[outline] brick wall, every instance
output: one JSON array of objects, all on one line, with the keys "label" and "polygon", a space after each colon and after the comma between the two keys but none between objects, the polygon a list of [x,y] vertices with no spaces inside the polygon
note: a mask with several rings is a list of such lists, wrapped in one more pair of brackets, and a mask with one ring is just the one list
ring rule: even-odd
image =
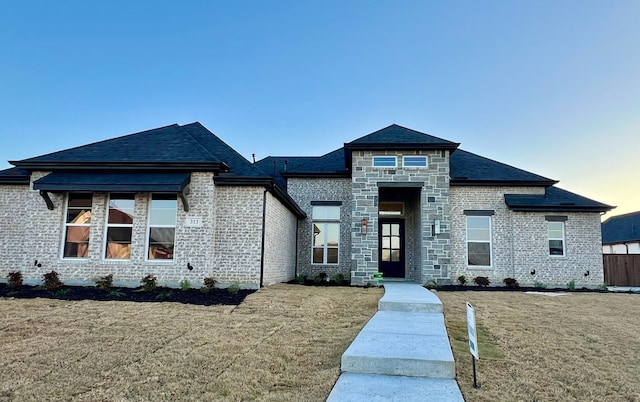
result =
[{"label": "brick wall", "polygon": [[[288,193],[307,214],[307,219],[298,223],[298,274],[305,275],[311,278],[322,272],[330,276],[340,272],[348,279],[350,275],[351,267],[351,179],[306,178],[304,179],[290,178],[287,184]],[[338,265],[330,265],[312,264],[311,252],[312,242],[312,201],[341,201],[340,236]]]},{"label": "brick wall", "polygon": [[268,285],[276,283],[289,281],[295,277],[296,251],[296,242],[297,220],[296,216],[271,194],[267,192],[267,197],[265,221],[265,242],[263,262],[264,266],[264,271],[263,284]]},{"label": "brick wall", "polygon": [[[549,286],[554,285],[565,286],[571,280],[575,280],[577,286],[591,286],[603,283],[603,276],[600,231],[600,218],[598,213],[526,212],[515,212],[508,209],[504,201],[504,194],[544,194],[544,187],[495,187],[453,186],[450,191],[451,209],[451,245],[452,251],[451,278],[454,283],[458,276],[465,275],[469,281],[475,276],[488,276],[494,285],[502,285],[502,280],[507,277],[515,278],[523,285],[530,285],[537,281]],[[495,210],[492,220],[492,268],[467,267],[466,220],[463,210]],[[560,215],[568,217],[565,223],[565,257],[549,256],[546,215]],[[588,269],[590,276],[583,276]],[[536,275],[530,275],[534,269]]]},{"label": "brick wall", "polygon": [[243,287],[259,288],[262,251],[262,224],[264,187],[256,186],[236,187],[220,186],[216,188],[215,203],[215,213],[216,219],[215,228],[214,253],[212,275],[223,286],[237,282]]}]

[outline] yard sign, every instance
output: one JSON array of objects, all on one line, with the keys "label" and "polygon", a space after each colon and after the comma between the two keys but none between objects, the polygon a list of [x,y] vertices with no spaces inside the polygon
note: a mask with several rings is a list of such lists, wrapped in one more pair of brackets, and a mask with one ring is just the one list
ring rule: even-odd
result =
[{"label": "yard sign", "polygon": [[479,356],[477,346],[477,340],[475,318],[475,311],[471,304],[467,302],[466,304],[467,308],[467,322],[468,328],[469,346],[471,354],[476,358],[474,359],[479,359]]}]

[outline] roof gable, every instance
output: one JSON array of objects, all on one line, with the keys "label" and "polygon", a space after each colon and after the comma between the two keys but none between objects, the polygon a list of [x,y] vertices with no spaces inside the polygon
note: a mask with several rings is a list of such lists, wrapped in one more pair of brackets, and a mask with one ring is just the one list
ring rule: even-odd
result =
[{"label": "roof gable", "polygon": [[640,241],[640,211],[611,217],[602,223],[602,240],[603,244],[612,244],[636,241]]},{"label": "roof gable", "polygon": [[395,124],[389,126],[364,136],[345,144],[345,147],[359,148],[360,149],[368,147],[383,147],[393,149],[400,147],[409,147],[413,149],[419,148],[438,149],[444,148],[451,149],[455,149],[459,144]]}]

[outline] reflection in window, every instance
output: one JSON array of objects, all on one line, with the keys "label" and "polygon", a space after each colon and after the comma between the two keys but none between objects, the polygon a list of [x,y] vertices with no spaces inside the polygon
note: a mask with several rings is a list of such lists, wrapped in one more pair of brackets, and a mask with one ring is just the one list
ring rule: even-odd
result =
[{"label": "reflection in window", "polygon": [[565,256],[564,247],[564,222],[549,221],[547,224],[548,235],[549,249],[549,255],[554,256]]},{"label": "reflection in window", "polygon": [[78,194],[70,193],[68,196],[66,217],[65,224],[65,237],[63,254],[63,258],[87,258],[90,235],[90,227],[92,211],[92,194]]},{"label": "reflection in window", "polygon": [[468,266],[491,266],[491,220],[490,216],[467,216],[466,220],[467,238],[467,244]]},{"label": "reflection in window", "polygon": [[167,195],[153,194],[150,206],[149,221],[148,244],[148,259],[174,259],[175,230],[177,217],[177,199],[175,195]]},{"label": "reflection in window", "polygon": [[134,207],[135,203],[133,194],[111,194],[109,202],[109,208],[107,216],[107,231],[105,253],[105,258],[110,259],[129,259],[131,256],[131,245],[133,221]]},{"label": "reflection in window", "polygon": [[312,211],[313,244],[312,245],[312,263],[317,264],[337,264],[339,251],[340,226],[339,222],[340,216],[340,206],[313,206]]}]

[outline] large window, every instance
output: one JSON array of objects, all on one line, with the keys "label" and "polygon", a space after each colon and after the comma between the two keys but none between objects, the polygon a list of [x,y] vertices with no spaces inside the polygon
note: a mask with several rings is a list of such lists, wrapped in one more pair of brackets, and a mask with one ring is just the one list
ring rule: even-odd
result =
[{"label": "large window", "polygon": [[340,229],[340,206],[312,206],[312,226],[313,230],[312,259],[312,264],[338,264]]},{"label": "large window", "polygon": [[549,255],[554,256],[565,256],[564,241],[564,222],[550,221],[547,224],[548,239],[549,247]]},{"label": "large window", "polygon": [[466,216],[467,244],[468,266],[491,266],[491,216]]},{"label": "large window", "polygon": [[92,194],[79,194],[71,193],[68,195],[65,225],[65,236],[63,252],[63,258],[87,258],[89,245],[91,217],[92,213]]},{"label": "large window", "polygon": [[134,207],[134,194],[110,194],[107,218],[107,224],[105,252],[105,258],[110,259],[129,259],[131,256],[131,247]]},{"label": "large window", "polygon": [[162,259],[169,260],[174,258],[175,230],[177,218],[177,197],[174,195],[169,195],[153,194],[150,205],[149,218],[148,245],[148,260]]}]

